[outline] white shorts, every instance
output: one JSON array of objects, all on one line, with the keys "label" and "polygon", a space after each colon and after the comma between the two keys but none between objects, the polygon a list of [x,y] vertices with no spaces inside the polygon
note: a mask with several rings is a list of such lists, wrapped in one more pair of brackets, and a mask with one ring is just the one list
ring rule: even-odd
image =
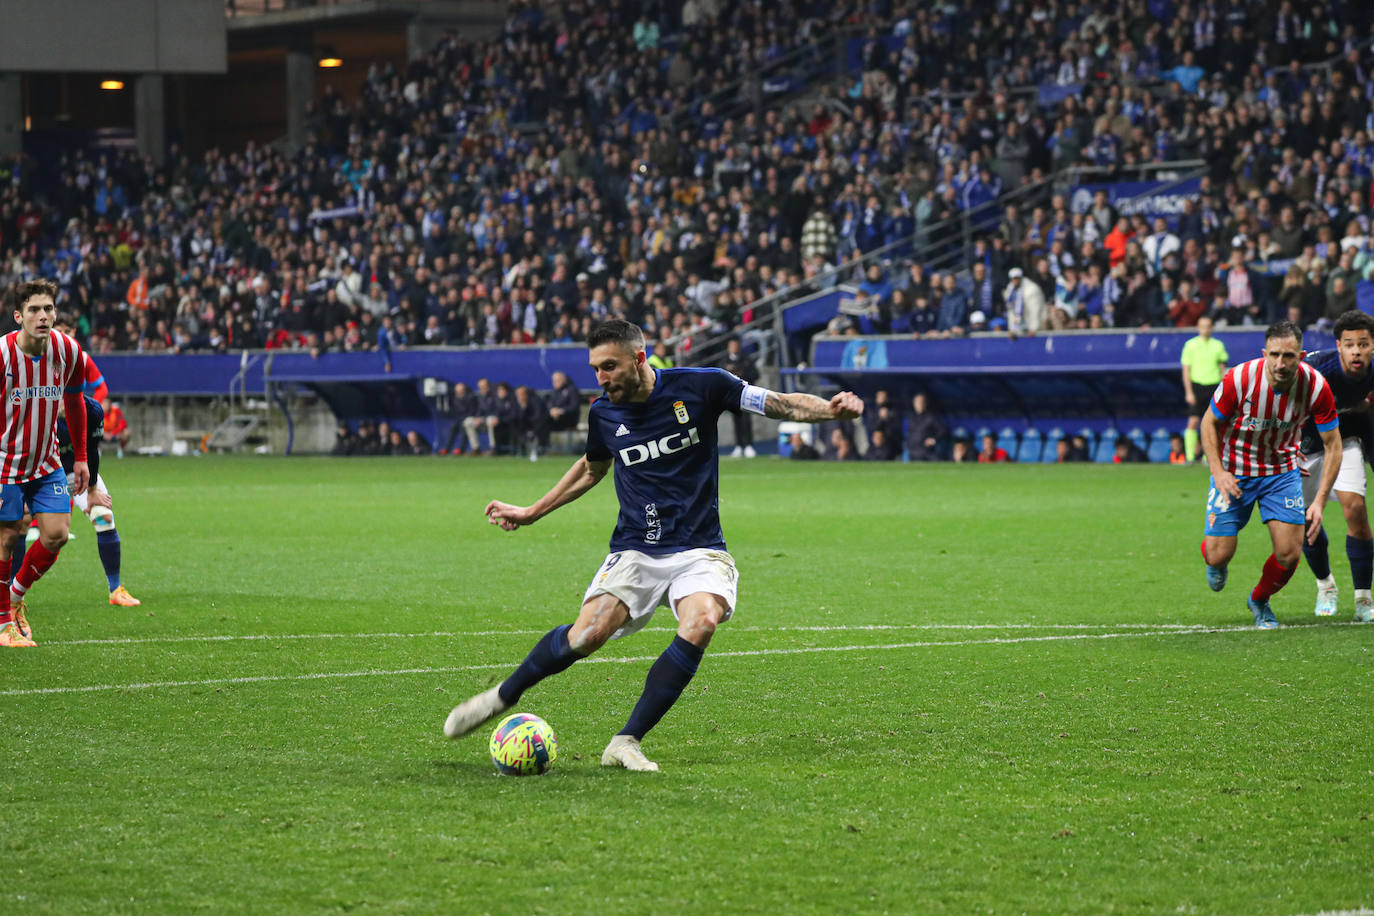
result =
[{"label": "white shorts", "polygon": [[[1347,437],[1342,440],[1342,455],[1341,466],[1332,489],[1332,499],[1336,491],[1354,493],[1363,497],[1366,493],[1366,477],[1364,467],[1364,458],[1360,441],[1357,437]],[[1301,460],[1301,466],[1308,474],[1302,478],[1304,501],[1310,506],[1320,481],[1324,464],[1324,451],[1311,456],[1304,456]]]},{"label": "white shorts", "polygon": [[88,501],[88,494],[93,489],[103,494],[108,494],[102,478],[97,474],[96,478],[88,485],[88,489],[81,494],[73,497],[72,500],[77,509],[84,514],[87,512],[89,504]]},{"label": "white shorts", "polygon": [[683,598],[696,592],[706,592],[723,597],[727,606],[722,622],[731,618],[736,604],[738,576],[733,558],[727,551],[708,549],[693,549],[658,557],[631,550],[620,551],[608,555],[586,590],[583,603],[600,594],[609,594],[623,602],[629,610],[629,620],[610,638],[615,639],[633,634],[646,625],[658,607],[667,605],[677,617],[676,605]]}]

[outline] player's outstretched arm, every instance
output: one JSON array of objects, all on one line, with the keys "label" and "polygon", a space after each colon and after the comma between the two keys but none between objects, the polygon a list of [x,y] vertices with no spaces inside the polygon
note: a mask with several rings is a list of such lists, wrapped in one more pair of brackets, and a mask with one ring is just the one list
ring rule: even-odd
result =
[{"label": "player's outstretched arm", "polygon": [[602,480],[611,467],[611,461],[589,461],[585,455],[577,460],[559,482],[532,506],[520,507],[498,501],[489,502],[484,512],[491,524],[498,525],[507,531],[513,531],[524,525],[530,525],[561,506],[578,498]]},{"label": "player's outstretched arm", "polygon": [[814,423],[830,420],[845,420],[858,418],[863,413],[863,401],[851,392],[840,392],[827,401],[813,395],[798,392],[790,393],[769,392],[766,396],[764,404],[764,416],[775,419]]}]

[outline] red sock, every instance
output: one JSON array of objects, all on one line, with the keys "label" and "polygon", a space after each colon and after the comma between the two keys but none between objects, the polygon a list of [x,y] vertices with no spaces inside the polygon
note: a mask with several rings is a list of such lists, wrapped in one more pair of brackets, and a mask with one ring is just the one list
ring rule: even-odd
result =
[{"label": "red sock", "polygon": [[58,556],[58,552],[50,551],[45,547],[40,539],[34,542],[25,555],[20,571],[11,584],[10,588],[12,592],[22,598],[30,587],[52,566]]},{"label": "red sock", "polygon": [[1204,563],[1210,566],[1211,564],[1208,562],[1206,552],[1206,541],[1205,536],[1200,545],[1201,554],[1204,560]]},{"label": "red sock", "polygon": [[1265,601],[1284,587],[1296,570],[1296,564],[1291,568],[1283,568],[1272,553],[1265,562],[1260,580],[1252,592],[1251,598],[1256,601]]},{"label": "red sock", "polygon": [[0,628],[13,621],[9,590],[8,586],[0,585]]}]

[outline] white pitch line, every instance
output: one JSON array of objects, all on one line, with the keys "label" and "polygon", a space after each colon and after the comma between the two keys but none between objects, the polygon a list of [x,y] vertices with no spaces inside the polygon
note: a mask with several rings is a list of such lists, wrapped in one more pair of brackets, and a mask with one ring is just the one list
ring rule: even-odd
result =
[{"label": "white pitch line", "polygon": [[[101,645],[133,645],[175,643],[296,640],[453,638],[460,637],[527,636],[546,634],[546,629],[507,629],[503,630],[352,633],[248,634],[99,638],[68,640],[44,641],[42,647]],[[778,626],[774,627],[750,626],[732,626],[728,630],[738,632],[841,632],[897,631],[1064,630],[1090,630],[1209,631],[1214,628],[1203,624],[1145,623],[1095,624],[1013,623],[1009,624],[930,624]]]},{"label": "white pitch line", "polygon": [[[847,652],[867,652],[925,648],[1019,644],[1023,643],[1157,637],[1226,633],[1259,633],[1251,626],[1229,626],[1179,630],[1088,633],[943,641],[925,641],[870,645],[803,647],[750,650],[728,650],[710,653],[712,659]],[[17,688],[0,691],[0,696],[11,697],[184,687],[249,684],[277,682],[432,674],[498,669],[514,670],[514,663],[394,669],[371,669],[347,672],[324,672],[289,675],[266,675],[193,680],[40,688]],[[659,656],[594,657],[583,660],[580,664],[620,664],[652,662]]]}]

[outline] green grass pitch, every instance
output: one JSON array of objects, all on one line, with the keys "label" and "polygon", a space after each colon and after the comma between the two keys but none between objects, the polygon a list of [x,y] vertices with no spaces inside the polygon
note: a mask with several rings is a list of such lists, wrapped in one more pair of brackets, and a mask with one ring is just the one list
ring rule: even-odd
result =
[{"label": "green grass pitch", "polygon": [[[519,708],[546,717],[559,735],[559,763],[543,778],[498,777],[487,759],[485,732],[451,743],[440,732],[451,705],[504,676],[548,627],[572,619],[585,584],[604,556],[615,510],[610,482],[528,530],[503,534],[480,515],[488,499],[529,502],[559,478],[566,459],[110,459],[104,466],[124,542],[126,582],[144,607],[109,608],[90,526],[77,518],[76,540],[30,596],[38,649],[0,654],[6,796],[0,820],[0,913],[621,913],[718,912],[1295,914],[1374,907],[1373,627],[1351,625],[1349,569],[1336,546],[1342,616],[1318,622],[1306,568],[1274,602],[1283,630],[1253,631],[1243,600],[1270,548],[1258,523],[1245,530],[1226,593],[1207,591],[1198,552],[1206,472],[1168,467],[931,467],[722,461],[721,516],[742,576],[738,616],[721,629],[688,693],[644,744],[663,771],[641,775],[599,767],[600,750],[629,714],[649,664],[671,639],[671,615],[531,691]],[[1333,503],[1327,526],[1338,546],[1344,528]]]}]

